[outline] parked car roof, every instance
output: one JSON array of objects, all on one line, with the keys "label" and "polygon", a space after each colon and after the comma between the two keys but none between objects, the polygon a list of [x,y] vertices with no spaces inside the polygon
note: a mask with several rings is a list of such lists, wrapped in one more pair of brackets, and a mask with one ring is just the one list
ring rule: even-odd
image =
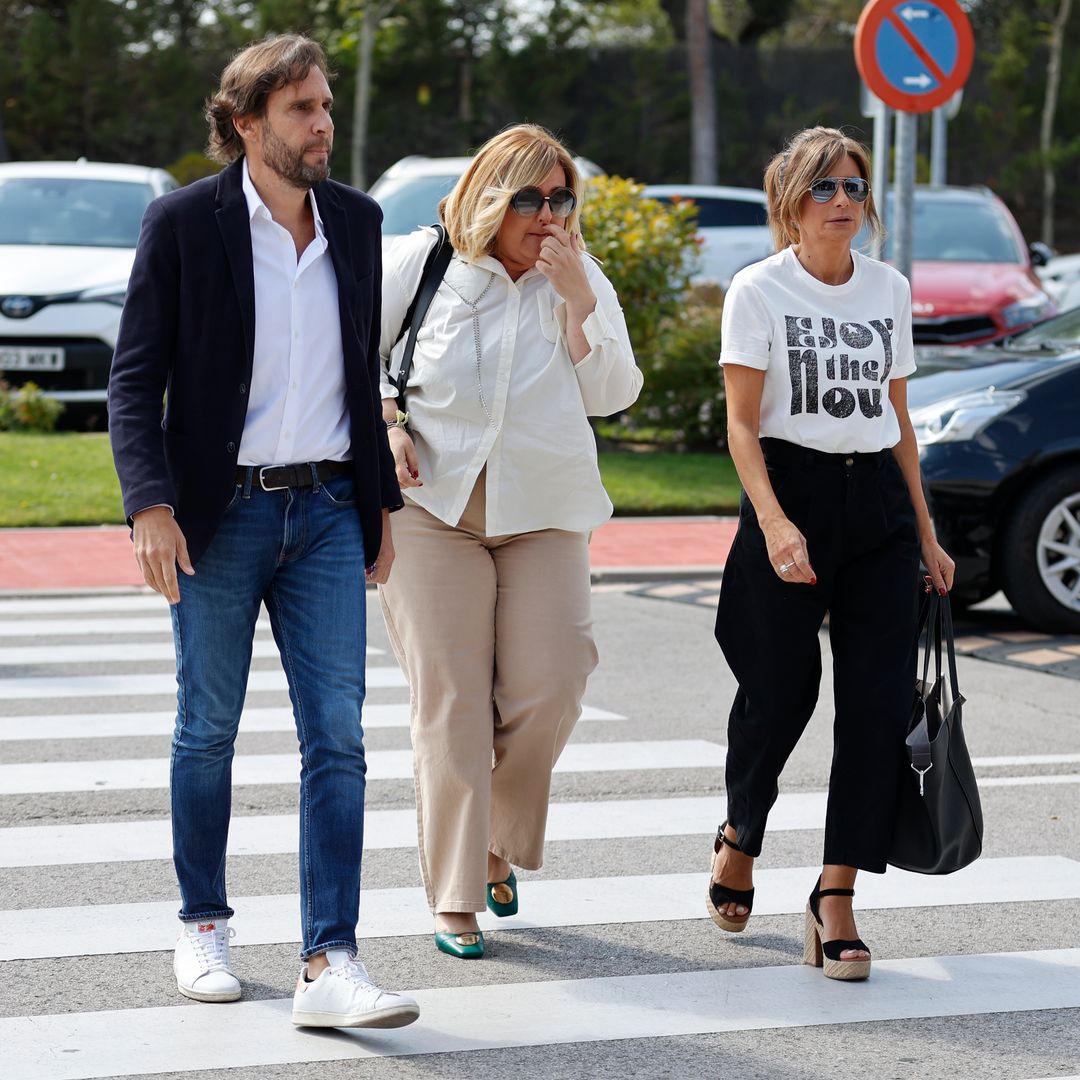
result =
[{"label": "parked car roof", "polygon": [[[472,161],[471,157],[431,157],[413,155],[401,159],[389,167],[369,189],[369,194],[378,202],[384,211],[383,238],[410,232],[416,228],[436,221],[438,203],[450,190]],[[576,156],[573,160],[584,178],[603,175],[603,170],[593,162]]]},{"label": "parked car roof", "polygon": [[158,177],[168,174],[163,170],[152,167],[129,164],[94,162],[81,159],[76,161],[11,162],[0,163],[0,176],[5,178],[22,177],[49,177],[123,181],[150,184]]},{"label": "parked car roof", "polygon": [[766,196],[761,189],[715,185],[665,184],[646,186],[643,193],[646,197],[667,201],[686,201],[696,203],[698,211],[698,237],[700,244],[698,268],[693,280],[701,282],[716,282],[726,289],[734,275],[746,266],[769,256],[774,251],[772,236],[767,224]]}]

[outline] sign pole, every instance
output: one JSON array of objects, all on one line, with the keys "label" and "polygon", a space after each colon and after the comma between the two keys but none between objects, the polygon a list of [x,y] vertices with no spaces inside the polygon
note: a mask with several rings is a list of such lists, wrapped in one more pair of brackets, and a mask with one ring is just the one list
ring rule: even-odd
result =
[{"label": "sign pole", "polygon": [[947,184],[947,125],[946,106],[940,106],[932,111],[931,144],[930,181],[932,185],[939,186]]},{"label": "sign pole", "polygon": [[[872,173],[871,182],[874,197],[883,225],[888,225],[887,218],[889,171],[888,172],[889,156],[891,111],[880,99],[876,99],[874,123]],[[883,255],[883,240],[875,237],[870,253],[873,258],[881,259]]]},{"label": "sign pole", "polygon": [[910,112],[898,112],[896,118],[895,167],[894,190],[895,223],[892,230],[894,238],[893,261],[897,269],[910,281],[912,268],[914,197],[916,147],[918,115]]}]

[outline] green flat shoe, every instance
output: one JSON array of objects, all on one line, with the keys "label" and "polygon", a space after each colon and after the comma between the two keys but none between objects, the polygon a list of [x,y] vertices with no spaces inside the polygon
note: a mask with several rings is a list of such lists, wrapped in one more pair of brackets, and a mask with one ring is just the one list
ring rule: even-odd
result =
[{"label": "green flat shoe", "polygon": [[451,932],[436,932],[434,936],[435,944],[438,950],[449,955],[463,959],[478,959],[484,956],[484,941],[482,932],[470,932],[459,934]]},{"label": "green flat shoe", "polygon": [[487,886],[487,906],[492,913],[499,917],[506,917],[518,914],[518,897],[516,877],[512,871],[506,881],[494,883],[489,882]]}]

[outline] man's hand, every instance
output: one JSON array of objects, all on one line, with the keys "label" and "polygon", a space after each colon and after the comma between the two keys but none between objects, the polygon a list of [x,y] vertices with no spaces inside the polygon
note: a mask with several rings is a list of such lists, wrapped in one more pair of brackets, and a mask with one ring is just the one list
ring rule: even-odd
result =
[{"label": "man's hand", "polygon": [[181,602],[176,571],[177,564],[185,574],[194,575],[195,571],[190,561],[185,538],[168,507],[156,506],[137,512],[133,517],[133,533],[135,556],[147,584],[173,604]]},{"label": "man's hand", "polygon": [[395,555],[391,532],[390,513],[388,509],[382,511],[383,517],[382,540],[378,556],[374,563],[366,569],[366,581],[371,584],[385,584],[388,580]]}]

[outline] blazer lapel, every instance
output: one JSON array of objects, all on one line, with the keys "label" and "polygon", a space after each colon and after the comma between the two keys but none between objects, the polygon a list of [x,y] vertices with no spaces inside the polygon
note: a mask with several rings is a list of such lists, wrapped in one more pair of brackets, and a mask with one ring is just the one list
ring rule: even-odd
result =
[{"label": "blazer lapel", "polygon": [[355,266],[352,257],[352,247],[347,217],[332,187],[326,183],[319,183],[313,189],[325,229],[332,262],[337,280],[343,337],[349,324],[346,316],[351,307],[352,295],[351,287],[356,278]]},{"label": "blazer lapel", "polygon": [[247,204],[242,185],[243,158],[229,166],[219,174],[216,219],[223,241],[241,311],[248,372],[253,367],[255,329],[255,296],[250,224]]}]

